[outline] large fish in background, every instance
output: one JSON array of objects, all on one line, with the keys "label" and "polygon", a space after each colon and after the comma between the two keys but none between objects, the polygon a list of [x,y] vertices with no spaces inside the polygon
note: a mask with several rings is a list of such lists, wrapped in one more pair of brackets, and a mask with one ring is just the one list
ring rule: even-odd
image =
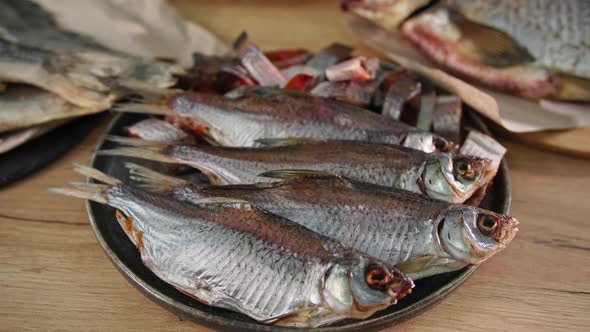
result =
[{"label": "large fish in background", "polygon": [[401,35],[432,61],[457,75],[483,84],[491,88],[516,95],[536,99],[543,98],[561,100],[590,101],[590,2],[582,0],[539,1],[515,0],[449,0],[439,1],[413,0],[346,0],[342,3],[344,9],[371,21],[388,30],[400,31]]}]

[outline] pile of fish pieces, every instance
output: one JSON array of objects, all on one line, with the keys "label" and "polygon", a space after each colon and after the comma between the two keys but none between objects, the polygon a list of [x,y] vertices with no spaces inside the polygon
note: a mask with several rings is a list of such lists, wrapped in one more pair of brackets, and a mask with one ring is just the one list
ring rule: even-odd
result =
[{"label": "pile of fish pieces", "polygon": [[116,100],[128,94],[135,88],[165,88],[174,85],[176,81],[175,75],[184,72],[178,66],[165,63],[137,58],[102,46],[90,37],[61,29],[51,15],[38,5],[28,0],[8,0],[0,2],[0,153],[7,151],[76,117],[109,109]]},{"label": "pile of fish pieces", "polygon": [[[315,327],[349,318],[362,319],[392,305],[411,292],[415,280],[479,264],[505,248],[517,233],[517,219],[476,207],[493,179],[503,152],[489,136],[471,131],[462,148],[479,153],[486,150],[495,160],[457,153],[457,141],[429,132],[433,122],[424,130],[395,119],[394,114],[418,113],[422,99],[419,93],[404,101],[400,92],[395,111],[380,115],[374,103],[380,90],[386,100],[395,91],[408,91],[401,87],[418,83],[411,75],[368,58],[351,58],[349,49],[334,44],[314,55],[304,50],[285,50],[263,53],[243,35],[236,42],[237,58],[207,58],[197,55],[197,65],[180,82],[186,90],[167,91],[137,90],[145,99],[116,106],[119,111],[165,116],[166,121],[152,116],[124,129],[129,137],[113,136],[107,138],[120,146],[97,152],[101,155],[120,156],[178,166],[166,173],[185,172],[186,168],[198,169],[212,184],[194,183],[176,174],[166,174],[132,162],[125,162],[134,183],[125,183],[90,167],[76,165],[74,170],[96,181],[92,183],[71,183],[72,187],[50,189],[54,192],[104,203],[116,209],[116,219],[137,248],[145,265],[166,282],[203,303],[240,312],[260,322],[284,326]],[[370,104],[360,102],[343,90],[341,95],[318,95],[316,88],[321,85],[352,85],[364,90],[371,85]],[[463,133],[450,130],[456,123],[439,132],[459,136]],[[324,63],[323,71],[310,71],[315,63]],[[442,105],[461,105],[443,98]],[[287,70],[298,71],[288,80]],[[434,88],[427,97],[436,100]],[[336,56],[346,49],[346,56]]]},{"label": "pile of fish pieces", "polygon": [[585,0],[566,0],[562,1],[542,0],[535,1],[521,0],[441,0],[437,1],[413,0],[376,1],[372,0],[342,0],[342,9],[377,25],[384,30],[400,35],[431,61],[456,75],[484,85],[492,89],[532,99],[547,99],[584,102],[590,102],[590,25],[587,18],[590,11],[590,2]]}]

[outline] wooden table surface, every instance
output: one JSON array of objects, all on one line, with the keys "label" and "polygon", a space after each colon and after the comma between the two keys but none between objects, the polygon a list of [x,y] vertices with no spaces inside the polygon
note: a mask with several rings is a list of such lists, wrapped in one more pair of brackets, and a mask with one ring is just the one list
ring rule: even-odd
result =
[{"label": "wooden table surface", "polygon": [[[394,328],[401,331],[480,330],[590,330],[590,161],[530,148],[513,141],[501,140],[508,149],[507,158],[513,182],[513,202],[511,214],[521,221],[520,232],[508,248],[482,265],[475,275],[442,303],[420,316]],[[133,288],[117,271],[100,248],[90,227],[83,201],[47,194],[47,187],[83,179],[71,171],[72,162],[87,163],[98,136],[106,124],[106,120],[73,150],[38,173],[0,191],[0,330],[10,331],[23,330],[66,331],[97,330],[143,330],[206,331],[201,326],[180,319],[149,300]],[[291,47],[305,47],[316,50],[334,40],[357,46],[363,53],[371,53],[346,35],[342,27],[342,17],[333,1],[272,1],[197,1],[179,0],[173,2],[188,18],[197,20],[228,43],[244,28],[262,48]],[[573,144],[584,144],[590,141],[590,135],[572,135]]]}]

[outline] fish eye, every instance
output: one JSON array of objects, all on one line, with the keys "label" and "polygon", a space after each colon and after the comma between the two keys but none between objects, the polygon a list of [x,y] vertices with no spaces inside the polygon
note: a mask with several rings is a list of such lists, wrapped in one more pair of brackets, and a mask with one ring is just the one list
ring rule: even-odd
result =
[{"label": "fish eye", "polygon": [[488,235],[493,233],[495,230],[497,226],[497,222],[493,218],[483,215],[485,216],[480,217],[478,221],[478,227],[481,232]]},{"label": "fish eye", "polygon": [[433,144],[437,151],[445,152],[450,150],[449,144],[444,140],[440,138],[436,137],[434,138],[433,139]]},{"label": "fish eye", "polygon": [[475,178],[475,173],[471,164],[471,163],[464,159],[460,159],[455,162],[454,167],[455,174],[456,174],[468,180],[474,180]]},{"label": "fish eye", "polygon": [[389,271],[382,267],[373,265],[368,267],[365,274],[366,281],[369,287],[375,290],[382,291],[386,291],[388,288],[390,282]]}]

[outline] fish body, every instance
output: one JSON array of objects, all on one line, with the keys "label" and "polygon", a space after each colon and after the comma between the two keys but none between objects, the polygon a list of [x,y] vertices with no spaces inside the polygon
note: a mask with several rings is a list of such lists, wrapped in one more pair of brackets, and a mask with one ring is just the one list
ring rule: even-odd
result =
[{"label": "fish body", "polygon": [[180,92],[173,92],[150,98],[159,100],[142,103],[130,103],[121,105],[116,109],[123,112],[150,113],[164,115],[173,115],[191,118],[200,124],[209,138],[219,145],[234,147],[249,147],[256,146],[259,139],[275,138],[300,138],[352,140],[376,143],[401,144],[428,152],[437,151],[449,151],[453,149],[453,144],[440,137],[400,122],[385,118],[367,110],[341,102],[297,91],[288,91],[277,89],[248,87],[243,93],[231,98],[211,94]]},{"label": "fish body", "polygon": [[430,154],[417,150],[392,145],[363,143],[351,141],[332,141],[308,142],[257,148],[233,148],[199,145],[173,144],[161,144],[112,136],[111,140],[130,146],[116,149],[97,152],[103,155],[120,155],[187,165],[198,169],[218,184],[233,184],[277,181],[272,176],[286,176],[311,172],[327,173],[341,175],[360,181],[422,193],[437,198],[454,202],[463,202],[481,187],[489,182],[495,173],[486,160],[475,157],[447,154]]},{"label": "fish body", "polygon": [[[212,186],[192,184],[183,180],[163,175],[138,165],[130,164],[131,177],[139,182],[139,186],[179,200],[194,202],[210,197],[223,197],[246,200],[262,208],[294,221],[318,233],[338,240],[358,250],[391,264],[411,268],[406,272],[414,280],[436,274],[457,270],[469,264],[478,264],[504,248],[514,236],[518,222],[514,219],[477,208],[440,201],[405,191],[362,183],[335,176],[315,176],[301,177],[276,183],[268,184]],[[473,241],[474,250],[457,252],[446,248],[465,246],[464,242],[472,241],[466,237],[454,237],[450,239],[443,236],[452,225],[471,230],[470,219],[476,218],[491,217],[505,229],[505,234],[494,243],[493,239],[482,234],[480,238],[491,245],[483,251],[484,242]],[[474,233],[481,232],[475,228]]]},{"label": "fish body", "polygon": [[396,268],[352,249],[335,240],[319,235],[298,224],[242,201],[222,200],[207,200],[197,204],[190,204],[151,194],[126,185],[93,170],[82,169],[83,173],[111,182],[111,185],[77,184],[78,189],[53,189],[54,192],[93,200],[113,207],[122,212],[117,218],[123,229],[138,248],[143,263],[160,278],[186,294],[204,303],[240,312],[264,323],[290,326],[311,327],[327,324],[347,318],[365,318],[395,302],[410,291],[414,284]]},{"label": "fish body", "polygon": [[[367,1],[358,1],[357,6],[348,9],[388,29],[397,31],[433,62],[458,75],[478,82],[494,89],[533,99],[547,98],[551,99],[585,101],[590,100],[590,7],[590,2],[581,0],[552,1],[548,0],[533,1],[521,0],[450,0],[440,1],[427,9],[408,17],[400,24],[395,26],[383,24],[373,15],[366,15],[366,12],[374,12]],[[400,0],[393,3],[409,3],[414,2]]]},{"label": "fish body", "polygon": [[80,107],[68,102],[56,95],[34,87],[28,86],[9,86],[6,91],[0,94],[0,133],[4,132],[33,126],[57,120],[72,118],[78,116],[95,113],[102,110],[98,109]]}]

